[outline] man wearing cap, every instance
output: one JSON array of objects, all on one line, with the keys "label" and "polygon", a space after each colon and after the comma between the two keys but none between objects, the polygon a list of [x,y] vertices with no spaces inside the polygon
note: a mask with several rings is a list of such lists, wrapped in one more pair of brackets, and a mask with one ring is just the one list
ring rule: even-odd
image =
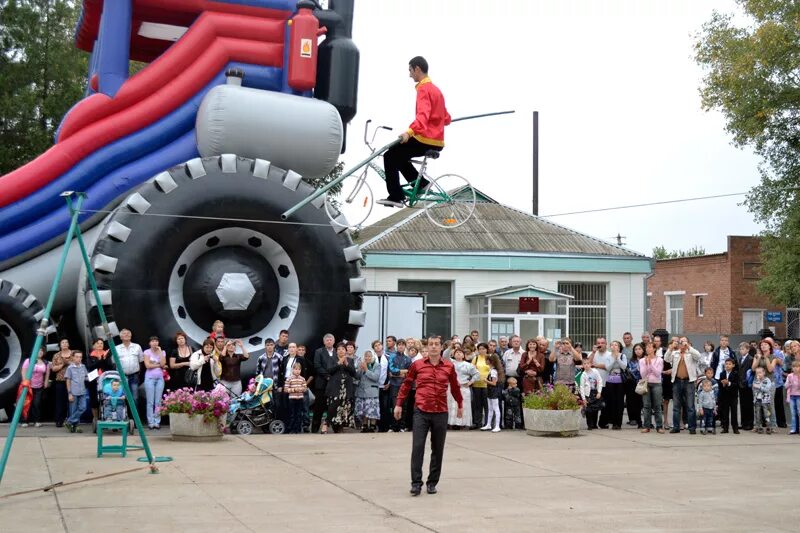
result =
[{"label": "man wearing cap", "polygon": [[417,496],[421,493],[422,483],[422,470],[426,440],[429,432],[431,436],[431,456],[426,488],[428,494],[436,494],[441,472],[445,440],[447,432],[448,407],[447,400],[448,386],[457,404],[457,418],[463,417],[463,400],[454,365],[441,357],[441,336],[429,336],[427,347],[428,357],[416,361],[410,366],[398,394],[394,410],[394,419],[401,420],[403,413],[403,404],[414,382],[417,384],[414,409],[411,466],[411,496]]}]

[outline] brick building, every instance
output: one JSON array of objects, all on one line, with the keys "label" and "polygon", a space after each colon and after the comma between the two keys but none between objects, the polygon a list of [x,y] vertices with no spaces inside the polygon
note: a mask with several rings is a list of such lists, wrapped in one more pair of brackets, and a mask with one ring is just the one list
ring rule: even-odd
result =
[{"label": "brick building", "polygon": [[722,333],[738,336],[752,336],[764,327],[772,328],[778,338],[800,336],[798,316],[798,309],[775,304],[757,292],[756,283],[760,275],[760,241],[759,237],[729,236],[727,240],[727,251],[723,253],[657,261],[652,275],[648,278],[647,287],[648,329],[653,330],[661,327],[673,332],[713,339]]}]

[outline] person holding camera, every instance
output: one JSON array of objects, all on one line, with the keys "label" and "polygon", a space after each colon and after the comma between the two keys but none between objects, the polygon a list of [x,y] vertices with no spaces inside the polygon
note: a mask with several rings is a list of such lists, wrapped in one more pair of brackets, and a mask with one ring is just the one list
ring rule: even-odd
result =
[{"label": "person holding camera", "polygon": [[681,410],[685,408],[687,413],[688,430],[691,435],[696,434],[696,413],[695,404],[696,382],[699,376],[699,365],[702,355],[690,345],[686,337],[681,337],[672,341],[664,357],[664,361],[672,365],[671,381],[673,386],[673,427],[670,433],[680,433]]}]

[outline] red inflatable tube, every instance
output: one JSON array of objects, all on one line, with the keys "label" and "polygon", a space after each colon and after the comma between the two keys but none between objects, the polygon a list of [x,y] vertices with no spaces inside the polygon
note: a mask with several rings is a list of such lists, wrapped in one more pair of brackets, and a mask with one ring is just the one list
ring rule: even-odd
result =
[{"label": "red inflatable tube", "polygon": [[[281,66],[283,51],[283,44],[247,41],[231,38],[218,38],[198,57],[194,56],[186,66],[170,70],[169,74],[160,78],[165,82],[153,85],[144,99],[115,114],[93,123],[52,148],[30,163],[0,178],[0,207],[8,205],[41,188],[97,149],[156,121],[198,92],[229,62],[233,61],[270,66]],[[169,62],[165,61],[158,68],[163,69]],[[108,98],[95,94],[99,98]]]},{"label": "red inflatable tube", "polygon": [[[181,72],[197,58],[198,50],[202,50],[219,37],[233,37],[240,39],[278,43],[283,47],[285,26],[285,21],[215,13],[204,13],[182,38],[173,45],[170,50],[126,82],[112,99],[100,94],[92,95],[71,111],[62,124],[57,142],[62,142],[83,128],[130,105],[143,99],[157,88],[164,85]],[[195,79],[195,93],[207,80]],[[269,66],[282,66],[282,56],[277,64],[257,62]],[[209,78],[215,73],[208,73]]]}]

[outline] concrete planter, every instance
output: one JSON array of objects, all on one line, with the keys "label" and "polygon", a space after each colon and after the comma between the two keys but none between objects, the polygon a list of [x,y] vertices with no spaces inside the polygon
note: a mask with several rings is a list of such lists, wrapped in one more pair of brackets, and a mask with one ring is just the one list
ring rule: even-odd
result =
[{"label": "concrete planter", "polygon": [[536,436],[565,437],[573,437],[578,435],[581,422],[581,417],[580,410],[543,410],[523,409],[525,427],[528,434]]},{"label": "concrete planter", "polygon": [[202,441],[213,441],[222,439],[223,435],[219,430],[220,424],[219,420],[208,423],[204,421],[202,415],[198,415],[190,416],[184,413],[169,413],[170,425],[170,430],[173,440]]}]

